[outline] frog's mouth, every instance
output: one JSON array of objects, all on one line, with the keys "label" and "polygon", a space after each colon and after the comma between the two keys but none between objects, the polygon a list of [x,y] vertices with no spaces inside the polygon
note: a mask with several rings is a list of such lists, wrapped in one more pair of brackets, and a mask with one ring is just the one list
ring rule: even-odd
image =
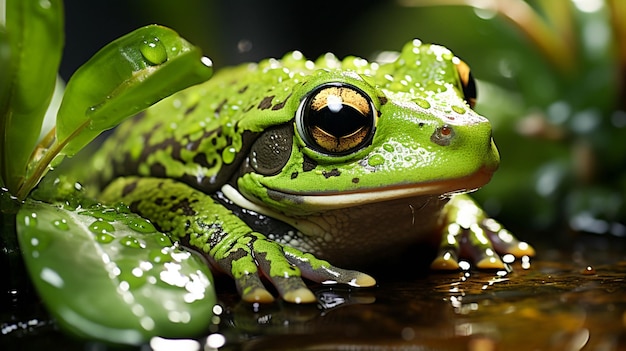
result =
[{"label": "frog's mouth", "polygon": [[[308,214],[340,209],[405,198],[424,196],[437,196],[446,197],[456,194],[472,192],[489,182],[494,172],[492,167],[483,167],[474,173],[464,177],[420,183],[408,183],[373,189],[362,189],[350,192],[332,193],[289,193],[273,189],[266,189],[269,198],[279,203],[290,204],[290,212],[301,214]],[[266,204],[257,204],[255,200],[251,201],[230,185],[225,185],[222,189],[223,193],[232,201],[241,207],[272,216],[268,211]]]}]

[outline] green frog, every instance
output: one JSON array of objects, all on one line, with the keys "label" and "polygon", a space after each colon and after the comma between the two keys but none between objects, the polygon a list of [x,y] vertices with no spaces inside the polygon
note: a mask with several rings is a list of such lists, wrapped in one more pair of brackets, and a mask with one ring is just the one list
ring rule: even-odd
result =
[{"label": "green frog", "polygon": [[120,126],[94,157],[93,167],[105,187],[99,197],[108,203],[122,202],[185,245],[203,253],[213,270],[231,275],[244,302],[271,302],[275,298],[265,285],[270,283],[285,302],[306,303],[317,300],[302,278],[321,283],[369,287],[377,283],[369,274],[337,267],[361,267],[390,260],[417,243],[436,243],[439,248],[431,268],[456,270],[464,258],[480,269],[499,269],[505,266],[500,255],[533,256],[533,248],[515,237],[494,220],[489,218],[467,194],[488,182],[500,163],[489,121],[472,110],[476,95],[475,83],[467,65],[446,48],[414,40],[406,44],[400,52],[374,62],[351,56],[341,60],[329,53],[312,62],[296,51],[274,59],[222,69],[208,82],[189,88],[162,101]]}]

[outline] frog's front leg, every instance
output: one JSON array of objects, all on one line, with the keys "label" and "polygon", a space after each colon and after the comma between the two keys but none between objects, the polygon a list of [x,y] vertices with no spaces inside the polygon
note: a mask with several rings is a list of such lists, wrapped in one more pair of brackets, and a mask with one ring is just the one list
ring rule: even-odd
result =
[{"label": "frog's front leg", "polygon": [[285,301],[297,303],[305,303],[317,301],[314,295],[307,287],[301,277],[322,283],[344,283],[356,286],[371,286],[375,284],[374,279],[363,273],[340,269],[299,250],[279,244],[266,238],[263,234],[253,231],[246,223],[211,197],[182,183],[169,179],[131,177],[117,179],[106,188],[101,195],[104,202],[124,202],[135,212],[149,219],[163,231],[171,234],[185,244],[204,253],[213,267],[231,276],[235,281],[239,293],[243,300],[250,302],[272,302],[274,297],[264,287],[261,276],[267,277]]},{"label": "frog's front leg", "polygon": [[438,254],[431,264],[431,268],[438,270],[459,270],[459,258],[466,258],[473,262],[478,269],[501,269],[505,267],[499,255],[510,254],[516,257],[529,256],[535,256],[535,250],[525,242],[520,241],[507,230],[498,222],[488,217],[486,213],[467,195],[455,195],[444,208],[445,224]]}]

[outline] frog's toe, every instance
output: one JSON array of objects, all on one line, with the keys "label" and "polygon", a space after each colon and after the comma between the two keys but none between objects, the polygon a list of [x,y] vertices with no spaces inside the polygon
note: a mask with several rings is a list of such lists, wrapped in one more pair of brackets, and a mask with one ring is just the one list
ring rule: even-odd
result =
[{"label": "frog's toe", "polygon": [[348,270],[336,267],[323,260],[318,259],[314,255],[289,247],[284,247],[285,254],[291,263],[300,269],[303,277],[315,282],[323,284],[346,284],[355,287],[371,287],[376,285],[376,280],[370,275],[354,270]]},{"label": "frog's toe", "polygon": [[302,275],[300,269],[291,263],[286,254],[282,246],[274,242],[267,240],[256,240],[254,244],[255,259],[260,269],[276,289],[283,300],[293,303],[309,303],[316,302],[316,297],[307,287],[302,279]]},{"label": "frog's toe", "polygon": [[531,257],[535,255],[535,249],[527,243],[519,240],[498,222],[490,218],[486,218],[481,224],[482,229],[484,229],[486,235],[496,251],[502,254],[510,254],[516,257],[530,256]]},{"label": "frog's toe", "polygon": [[300,277],[273,277],[271,279],[273,284],[279,292],[279,293],[284,301],[298,304],[303,303],[312,303],[318,301],[312,291],[308,289]]},{"label": "frog's toe", "polygon": [[502,269],[506,267],[500,256],[508,254],[518,257],[532,256],[536,253],[530,245],[517,239],[497,222],[491,219],[487,219],[479,223],[473,223],[466,227],[456,223],[449,224],[443,237],[438,254],[431,264],[431,268],[437,270],[456,270],[460,269],[459,259],[464,258],[470,261],[479,269]]},{"label": "frog's toe", "polygon": [[499,256],[491,251],[492,252],[482,252],[481,254],[482,258],[478,259],[474,259],[475,265],[478,269],[489,270],[503,269],[506,268],[504,263]]},{"label": "frog's toe", "polygon": [[235,283],[238,291],[243,301],[254,303],[270,303],[274,301],[274,298],[270,292],[266,290],[257,272],[246,272],[235,279]]},{"label": "frog's toe", "polygon": [[459,270],[460,268],[458,261],[458,249],[442,247],[436,257],[431,263],[430,267],[434,270]]}]

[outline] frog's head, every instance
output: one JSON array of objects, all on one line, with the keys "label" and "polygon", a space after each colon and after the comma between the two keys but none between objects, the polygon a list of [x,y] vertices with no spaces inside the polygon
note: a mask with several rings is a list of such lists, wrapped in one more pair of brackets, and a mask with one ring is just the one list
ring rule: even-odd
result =
[{"label": "frog's head", "polygon": [[443,47],[414,42],[407,45],[394,62],[381,64],[350,58],[343,61],[341,69],[319,69],[296,87],[281,110],[291,115],[290,121],[266,128],[252,146],[241,175],[237,180],[239,191],[249,200],[286,213],[303,214],[401,198],[426,195],[439,196],[473,191],[487,183],[498,166],[499,156],[492,139],[490,122],[471,109],[475,95],[474,83],[465,64]]}]

